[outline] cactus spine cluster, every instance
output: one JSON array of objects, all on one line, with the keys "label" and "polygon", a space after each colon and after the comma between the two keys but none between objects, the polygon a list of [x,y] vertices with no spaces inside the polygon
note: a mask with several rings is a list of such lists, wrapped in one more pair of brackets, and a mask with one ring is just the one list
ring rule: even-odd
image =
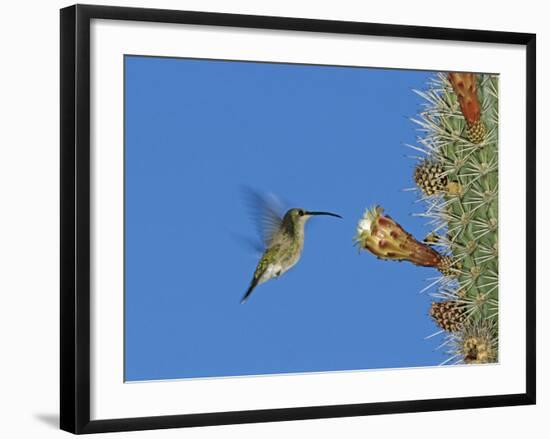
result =
[{"label": "cactus spine cluster", "polygon": [[449,348],[446,363],[485,363],[498,361],[498,77],[493,75],[465,73],[438,73],[430,80],[427,91],[416,91],[425,101],[420,116],[412,120],[419,126],[418,144],[410,146],[422,154],[415,167],[413,178],[426,210],[416,215],[426,219],[432,230],[425,242],[417,241],[390,218],[391,224],[385,221],[380,207],[367,211],[359,223],[356,239],[360,246],[382,259],[407,260],[419,265],[436,267],[442,275],[433,285],[432,295],[435,299],[428,313],[447,335],[443,345]]}]

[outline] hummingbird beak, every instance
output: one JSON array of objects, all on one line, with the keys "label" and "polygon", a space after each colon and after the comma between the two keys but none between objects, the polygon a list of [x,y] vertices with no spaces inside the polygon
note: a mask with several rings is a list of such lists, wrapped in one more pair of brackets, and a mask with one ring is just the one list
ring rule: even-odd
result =
[{"label": "hummingbird beak", "polygon": [[314,216],[317,215],[322,215],[331,216],[339,218],[343,218],[339,215],[334,213],[329,212],[317,211],[305,211],[306,215]]}]

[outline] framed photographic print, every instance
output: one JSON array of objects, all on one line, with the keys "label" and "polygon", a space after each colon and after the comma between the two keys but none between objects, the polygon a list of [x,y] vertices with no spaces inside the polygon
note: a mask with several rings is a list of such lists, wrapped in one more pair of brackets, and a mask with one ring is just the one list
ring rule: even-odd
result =
[{"label": "framed photographic print", "polygon": [[535,404],[535,35],[531,34],[195,12],[76,5],[61,10],[61,428],[74,433],[86,433],[531,404]]}]

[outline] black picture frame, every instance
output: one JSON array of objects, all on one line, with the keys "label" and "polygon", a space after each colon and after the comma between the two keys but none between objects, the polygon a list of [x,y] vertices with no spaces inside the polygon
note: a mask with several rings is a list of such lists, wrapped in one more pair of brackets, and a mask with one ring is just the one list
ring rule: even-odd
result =
[{"label": "black picture frame", "polygon": [[[152,9],[102,6],[75,5],[60,10],[61,54],[60,66],[61,180],[61,271],[60,306],[61,310],[60,353],[60,428],[75,434],[183,427],[340,417],[535,404],[536,397],[535,304],[536,266],[536,189],[535,185],[536,143],[536,38],[534,34],[351,22]],[[527,275],[526,330],[526,392],[519,394],[324,406],[214,413],[188,414],[120,419],[90,420],[90,98],[90,23],[92,19],[122,20],[316,32],[456,41],[514,44],[526,46],[526,144],[527,148],[526,271]]]}]

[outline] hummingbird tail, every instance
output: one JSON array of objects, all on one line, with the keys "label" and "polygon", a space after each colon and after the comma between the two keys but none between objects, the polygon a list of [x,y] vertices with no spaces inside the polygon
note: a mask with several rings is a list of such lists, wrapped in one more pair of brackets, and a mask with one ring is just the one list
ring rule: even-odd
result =
[{"label": "hummingbird tail", "polygon": [[242,298],[240,302],[241,304],[245,303],[252,292],[257,285],[259,280],[259,278],[254,278],[251,282],[249,287],[248,289]]}]

